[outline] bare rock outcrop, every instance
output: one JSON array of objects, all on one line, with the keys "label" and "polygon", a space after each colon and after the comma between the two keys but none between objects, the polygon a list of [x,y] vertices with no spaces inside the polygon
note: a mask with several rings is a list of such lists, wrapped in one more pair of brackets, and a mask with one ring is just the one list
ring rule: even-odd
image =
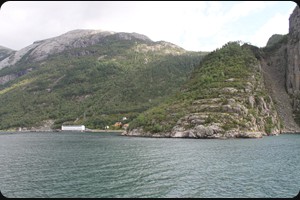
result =
[{"label": "bare rock outcrop", "polygon": [[299,122],[295,121],[295,112],[300,111],[300,102],[299,98],[300,90],[300,24],[300,10],[298,5],[294,10],[289,19],[289,35],[283,36],[281,41],[280,41],[271,48],[265,48],[263,58],[261,59],[261,63],[266,86],[269,92],[276,104],[275,105],[279,115],[283,123],[283,132],[300,132]]},{"label": "bare rock outcrop", "polygon": [[16,52],[12,55],[8,57],[0,62],[0,69],[10,65],[14,65],[19,61],[25,56],[29,59],[33,61],[40,61],[46,58],[50,55],[62,52],[64,50],[71,48],[83,47],[89,45],[85,42],[87,37],[92,37],[89,41],[91,44],[97,41],[93,37],[97,37],[97,39],[114,33],[105,31],[85,30],[75,30],[66,33],[60,36],[34,42],[33,44],[26,47]]},{"label": "bare rock outcrop", "polygon": [[[289,19],[289,35],[287,47],[287,69],[286,84],[288,93],[293,96],[293,97],[297,97],[300,93],[300,10],[298,5],[294,10]],[[294,98],[293,107],[295,109],[299,108],[299,104],[295,98]]]},{"label": "bare rock outcrop", "polygon": [[68,32],[59,36],[43,40],[37,41],[30,45],[14,53],[8,57],[0,61],[0,69],[15,64],[22,59],[30,60],[32,62],[40,61],[45,60],[48,56],[62,52],[62,51],[74,48],[80,48],[89,46],[97,44],[104,40],[106,36],[115,35],[117,38],[127,40],[138,39],[148,41],[152,41],[148,37],[140,34],[134,33],[118,33],[109,31],[95,30],[74,30],[69,32]]},{"label": "bare rock outcrop", "polygon": [[158,133],[154,134],[149,132],[144,131],[142,127],[137,128],[129,131],[125,131],[122,135],[133,136],[160,137],[187,138],[209,138],[213,139],[236,138],[260,138],[267,135],[275,135],[279,134],[281,129],[280,124],[280,120],[271,97],[268,94],[267,96],[261,95],[265,89],[263,78],[259,79],[252,77],[250,77],[244,89],[240,91],[236,88],[226,87],[220,89],[221,94],[219,98],[212,98],[200,99],[193,101],[189,110],[194,110],[179,119],[174,127],[168,132]]}]

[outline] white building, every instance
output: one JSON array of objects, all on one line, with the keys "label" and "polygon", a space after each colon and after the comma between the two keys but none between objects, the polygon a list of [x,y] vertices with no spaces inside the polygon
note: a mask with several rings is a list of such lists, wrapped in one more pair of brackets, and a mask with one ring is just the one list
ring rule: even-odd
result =
[{"label": "white building", "polygon": [[83,125],[62,125],[61,130],[70,131],[85,131],[85,126]]}]

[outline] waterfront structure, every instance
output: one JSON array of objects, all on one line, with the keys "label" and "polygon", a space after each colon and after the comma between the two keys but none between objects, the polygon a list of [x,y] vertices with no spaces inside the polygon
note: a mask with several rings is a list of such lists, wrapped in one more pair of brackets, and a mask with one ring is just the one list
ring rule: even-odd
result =
[{"label": "waterfront structure", "polygon": [[62,125],[61,130],[64,131],[85,131],[85,126],[83,125]]}]

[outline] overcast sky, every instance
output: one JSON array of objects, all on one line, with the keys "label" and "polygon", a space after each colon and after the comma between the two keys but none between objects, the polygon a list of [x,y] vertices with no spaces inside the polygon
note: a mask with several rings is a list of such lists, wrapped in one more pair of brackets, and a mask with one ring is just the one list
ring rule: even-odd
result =
[{"label": "overcast sky", "polygon": [[219,2],[215,1],[193,1],[189,2],[185,1],[163,2],[159,1],[153,2],[148,1],[132,2],[78,1],[56,1],[50,2],[42,1],[38,2],[34,1],[20,1],[18,2],[12,1],[1,4],[0,15],[0,46],[4,46],[15,50],[19,50],[31,44],[35,41],[57,36],[74,29],[91,29],[112,31],[119,32],[136,32],[147,36],[154,41],[164,40],[180,46],[187,50],[200,51],[211,51],[222,46],[229,41],[241,40],[252,44],[261,47],[265,46],[269,37],[273,34],[287,34],[289,25],[289,17],[293,10],[297,4],[291,1],[277,1],[271,2],[255,1],[243,2],[234,1],[230,2],[224,1]]}]

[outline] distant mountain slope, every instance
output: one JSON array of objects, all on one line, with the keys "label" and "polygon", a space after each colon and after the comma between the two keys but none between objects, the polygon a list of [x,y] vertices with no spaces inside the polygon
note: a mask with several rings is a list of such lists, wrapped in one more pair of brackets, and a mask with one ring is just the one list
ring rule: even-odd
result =
[{"label": "distant mountain slope", "polygon": [[138,39],[146,41],[152,41],[148,37],[135,33],[117,33],[109,31],[93,30],[82,30],[73,30],[59,36],[43,40],[37,41],[30,45],[22,49],[4,60],[0,62],[0,69],[7,66],[13,65],[20,61],[23,59],[33,62],[34,61],[40,61],[46,59],[49,55],[57,54],[65,50],[76,48],[82,48],[100,43],[105,40],[106,36],[113,35],[125,40]]},{"label": "distant mountain slope", "polygon": [[0,47],[0,62],[6,58],[8,57],[15,52],[15,51],[5,47],[1,46]]},{"label": "distant mountain slope", "polygon": [[221,48],[211,53],[204,58],[199,66],[192,72],[192,76],[182,88],[181,90],[158,106],[154,107],[139,115],[136,119],[131,122],[127,131],[122,134],[126,135],[160,137],[179,137],[202,138],[220,138],[243,137],[262,137],[263,135],[278,134],[281,128],[279,119],[273,103],[265,88],[261,72],[260,63],[255,57],[249,45],[240,46],[238,42],[229,42]]},{"label": "distant mountain slope", "polygon": [[192,70],[206,53],[196,52],[189,52],[173,44],[166,42],[153,42],[148,37],[135,33],[119,33],[76,30],[57,37],[39,41],[17,52],[1,62],[3,68],[0,72],[0,116],[0,129],[41,127],[52,128],[59,128],[63,124],[85,124],[87,128],[104,128],[104,126],[113,124],[124,116],[129,119],[123,123],[130,121],[143,111],[157,104],[169,95],[179,90],[180,86],[184,83]]}]

